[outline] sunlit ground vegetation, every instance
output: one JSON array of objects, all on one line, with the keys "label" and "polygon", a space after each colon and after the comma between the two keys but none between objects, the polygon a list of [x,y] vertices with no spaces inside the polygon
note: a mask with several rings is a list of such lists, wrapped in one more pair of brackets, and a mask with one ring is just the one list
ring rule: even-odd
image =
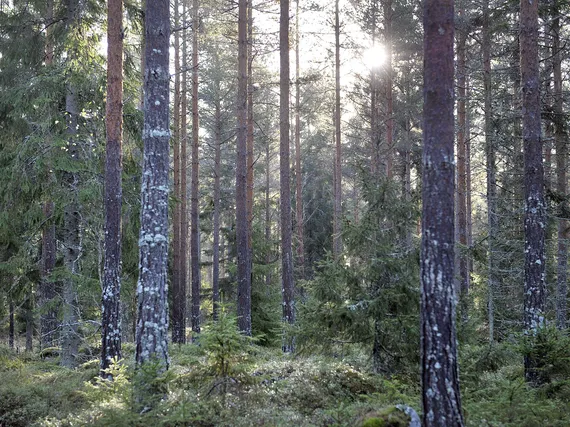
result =
[{"label": "sunlit ground vegetation", "polygon": [[[56,351],[40,354],[18,353],[0,346],[0,426],[25,426],[246,426],[255,425],[278,426],[405,426],[409,421],[393,408],[396,404],[410,406],[421,414],[419,370],[407,369],[391,376],[372,374],[369,352],[358,346],[343,344],[316,355],[303,348],[297,356],[283,355],[280,349],[261,346],[236,332],[235,319],[225,314],[217,324],[210,324],[202,334],[199,343],[171,347],[171,369],[157,378],[151,371],[134,373],[134,350],[131,345],[125,345],[125,359],[117,362],[110,369],[115,381],[102,380],[99,376],[99,361],[83,348],[86,360],[78,369],[70,370],[58,366]],[[546,330],[534,340],[513,337],[511,341],[490,347],[485,344],[463,344],[460,348],[461,385],[464,410],[467,426],[570,426],[569,404],[570,400],[570,340],[555,330]],[[522,359],[529,351],[542,355],[547,383],[537,389],[525,384]],[[146,381],[152,377],[151,387],[162,392],[151,396],[157,401],[139,411],[132,395],[134,381]]]}]

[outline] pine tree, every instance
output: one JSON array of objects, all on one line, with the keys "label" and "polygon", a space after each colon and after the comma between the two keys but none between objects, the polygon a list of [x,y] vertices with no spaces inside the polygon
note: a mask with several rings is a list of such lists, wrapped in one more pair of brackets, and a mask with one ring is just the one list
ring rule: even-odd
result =
[{"label": "pine tree", "polygon": [[136,334],[136,362],[138,367],[153,360],[159,364],[161,370],[168,369],[169,364],[168,353],[167,273],[168,226],[169,158],[169,39],[170,33],[169,2],[165,0],[156,0],[146,3],[145,16],[145,58],[144,123],[143,132],[144,152],[141,193],[141,226],[139,243],[140,257],[137,291],[138,312]]},{"label": "pine tree", "polygon": [[108,14],[107,35],[108,45],[106,125],[107,138],[105,176],[105,253],[102,302],[102,342],[101,365],[102,374],[106,375],[103,371],[109,367],[113,359],[121,359],[121,323],[120,300],[121,278],[121,244],[122,164],[122,126],[123,104],[123,30],[122,19],[123,13],[122,0],[109,0],[108,5]]},{"label": "pine tree", "polygon": [[422,291],[421,296],[421,327],[423,424],[431,426],[463,426],[458,374],[455,320],[454,261],[454,90],[454,5],[452,0],[427,0],[424,4],[424,138],[422,189],[422,239],[420,269]]}]

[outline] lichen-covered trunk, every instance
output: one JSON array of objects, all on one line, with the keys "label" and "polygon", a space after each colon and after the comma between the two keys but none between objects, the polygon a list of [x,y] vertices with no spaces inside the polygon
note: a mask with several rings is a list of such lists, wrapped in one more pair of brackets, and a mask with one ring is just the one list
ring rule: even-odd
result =
[{"label": "lichen-covered trunk", "polygon": [[562,61],[560,51],[560,10],[559,1],[555,0],[552,13],[552,44],[553,66],[554,98],[554,113],[557,180],[557,190],[561,198],[557,235],[558,243],[557,289],[556,296],[556,324],[559,329],[565,329],[567,325],[567,292],[568,242],[570,238],[570,232],[568,219],[570,212],[566,198],[568,186],[567,181],[567,175],[568,137],[564,119],[562,81]]},{"label": "lichen-covered trunk", "polygon": [[334,175],[334,197],[333,220],[333,254],[335,258],[339,257],[342,250],[342,239],[341,235],[342,231],[341,225],[342,205],[342,184],[341,157],[342,153],[341,148],[341,100],[340,77],[340,28],[339,5],[339,0],[335,0],[335,101],[334,126],[335,138]]},{"label": "lichen-covered trunk", "polygon": [[102,334],[101,371],[107,369],[114,358],[121,359],[121,305],[120,301],[121,275],[121,215],[122,193],[121,177],[122,173],[122,118],[123,104],[122,100],[123,90],[123,49],[122,0],[108,0],[107,50],[107,93],[106,116],[106,134],[107,138],[105,174],[105,245],[102,304]]},{"label": "lichen-covered trunk", "polygon": [[237,115],[236,180],[236,229],[237,259],[238,303],[237,309],[239,330],[247,335],[251,335],[251,264],[249,258],[249,249],[248,240],[249,232],[247,213],[247,80],[247,0],[239,0],[238,11],[238,82]]},{"label": "lichen-covered trunk", "polygon": [[[173,189],[175,200],[172,210],[173,234],[171,243],[173,256],[172,261],[172,276],[171,280],[172,292],[172,343],[182,343],[185,335],[185,317],[182,311],[182,304],[185,298],[181,291],[181,270],[180,265],[182,256],[181,251],[181,228],[183,225],[181,222],[181,206],[182,200],[185,196],[181,191],[181,160],[180,156],[181,146],[181,85],[180,76],[181,72],[180,68],[180,31],[174,32],[174,86],[172,142],[173,148]],[[177,27],[180,25],[179,0],[174,0],[174,22]]]},{"label": "lichen-covered trunk", "polygon": [[[295,320],[292,243],[291,199],[290,184],[290,134],[289,105],[290,87],[289,40],[289,0],[280,0],[280,31],[279,35],[280,45],[280,206],[281,240],[282,276],[282,295],[283,321],[287,324],[293,324]],[[282,348],[284,352],[294,352],[294,339],[287,334],[284,338]]]},{"label": "lichen-covered trunk", "polygon": [[165,0],[156,0],[146,3],[145,17],[146,39],[145,43],[144,118],[143,137],[144,149],[141,192],[141,226],[139,242],[139,276],[137,286],[137,299],[138,311],[136,337],[136,363],[138,367],[152,360],[158,363],[161,370],[168,369],[168,324],[167,301],[168,227],[169,159],[169,39],[170,33],[169,2]]},{"label": "lichen-covered trunk", "polygon": [[193,8],[192,55],[192,137],[191,160],[192,164],[191,177],[191,234],[190,239],[191,261],[192,299],[191,316],[192,330],[194,334],[200,333],[200,302],[201,282],[200,259],[201,261],[200,244],[199,209],[199,121],[198,98],[198,45],[199,29],[198,0],[193,0],[192,10]]},{"label": "lichen-covered trunk", "polygon": [[[457,205],[458,209],[457,218],[457,223],[458,241],[464,249],[467,245],[467,188],[466,165],[467,161],[466,144],[467,113],[466,108],[466,75],[467,71],[466,64],[466,53],[467,29],[464,24],[458,32],[457,43],[457,116],[458,120],[457,137]],[[461,317],[463,321],[468,321],[468,303],[469,279],[468,262],[466,252],[464,250],[458,254],[460,303],[461,311]],[[465,11],[461,8],[459,15],[461,19],[465,19]]]},{"label": "lichen-covered trunk", "polygon": [[[538,2],[520,1],[520,55],[522,98],[522,112],[524,163],[524,186],[525,192],[524,215],[525,245],[525,277],[524,326],[526,334],[534,335],[544,324],[545,294],[545,245],[546,211],[544,196],[544,173],[542,155],[541,118],[539,90],[538,25]],[[529,383],[541,383],[540,360],[528,355],[525,359],[525,377]]]},{"label": "lichen-covered trunk", "polygon": [[458,372],[456,332],[455,326],[456,304],[454,284],[454,62],[454,6],[452,0],[425,0],[424,5],[424,83],[423,132],[422,223],[421,265],[421,354],[423,418],[425,426],[463,426]]}]

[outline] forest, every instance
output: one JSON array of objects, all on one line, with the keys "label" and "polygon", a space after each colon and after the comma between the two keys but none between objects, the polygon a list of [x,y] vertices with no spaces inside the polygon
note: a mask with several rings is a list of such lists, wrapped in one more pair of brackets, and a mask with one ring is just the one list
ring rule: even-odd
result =
[{"label": "forest", "polygon": [[0,426],[291,426],[570,426],[570,342],[568,313],[570,62],[570,0],[276,0],[0,0]]}]

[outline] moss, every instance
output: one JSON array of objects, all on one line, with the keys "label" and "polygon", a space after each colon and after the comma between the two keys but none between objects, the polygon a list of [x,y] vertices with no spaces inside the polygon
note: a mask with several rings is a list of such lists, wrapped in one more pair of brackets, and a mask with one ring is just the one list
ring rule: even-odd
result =
[{"label": "moss", "polygon": [[355,425],[362,427],[408,427],[411,419],[402,411],[395,407],[389,407],[379,411],[371,412],[363,416]]}]

